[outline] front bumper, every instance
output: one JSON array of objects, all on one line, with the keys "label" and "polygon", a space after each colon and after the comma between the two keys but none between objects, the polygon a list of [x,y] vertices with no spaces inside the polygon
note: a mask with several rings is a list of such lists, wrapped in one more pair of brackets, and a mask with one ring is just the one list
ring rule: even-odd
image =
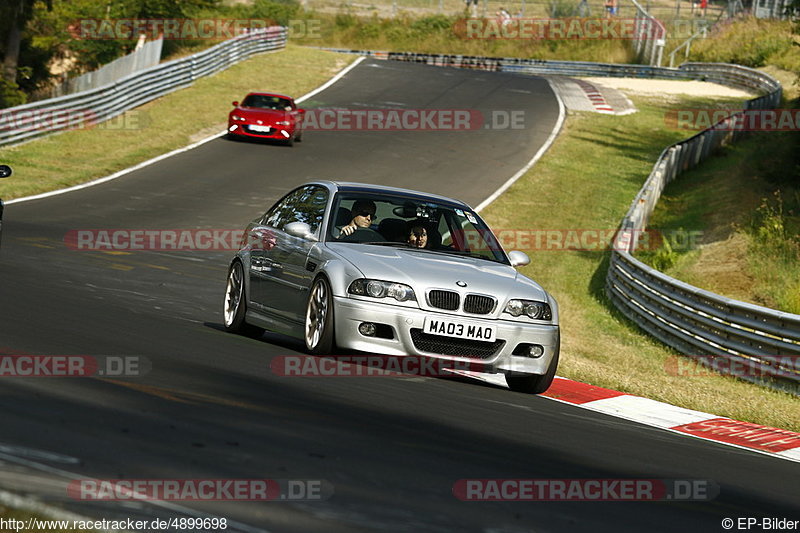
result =
[{"label": "front bumper", "polygon": [[[559,349],[559,329],[557,325],[516,322],[509,320],[485,319],[440,313],[421,309],[396,306],[338,296],[334,296],[335,333],[337,345],[342,348],[388,355],[413,355],[466,363],[471,367],[480,366],[483,371],[494,373],[544,374]],[[420,349],[412,337],[412,330],[422,330],[425,316],[467,320],[471,323],[495,326],[497,340],[506,341],[492,355],[480,357],[445,355]],[[393,338],[368,337],[361,334],[357,328],[363,321],[387,325],[393,329]],[[521,343],[538,344],[544,347],[544,354],[537,358],[512,354]],[[449,337],[440,337],[446,341]]]},{"label": "front bumper", "polygon": [[[268,132],[254,132],[249,130],[248,126],[251,126],[251,124],[239,122],[235,122],[228,125],[228,133],[230,134],[254,138],[278,140],[287,140],[295,135],[295,127],[293,126],[282,127],[270,126],[271,130]],[[286,135],[283,134],[285,130]]]}]

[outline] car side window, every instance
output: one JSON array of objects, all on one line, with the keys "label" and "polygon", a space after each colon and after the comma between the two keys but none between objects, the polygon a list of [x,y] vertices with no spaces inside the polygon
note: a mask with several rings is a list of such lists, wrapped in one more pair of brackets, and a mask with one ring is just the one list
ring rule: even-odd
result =
[{"label": "car side window", "polygon": [[323,187],[315,185],[302,187],[290,193],[275,205],[265,216],[263,220],[263,224],[282,230],[288,224],[292,222],[303,222],[309,224],[311,233],[315,233],[322,221],[328,198],[328,191]]}]

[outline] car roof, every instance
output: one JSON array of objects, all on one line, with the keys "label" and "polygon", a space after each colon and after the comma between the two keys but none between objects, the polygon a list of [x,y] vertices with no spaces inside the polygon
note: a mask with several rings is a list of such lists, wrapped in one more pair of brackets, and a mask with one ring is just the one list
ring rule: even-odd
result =
[{"label": "car roof", "polygon": [[404,196],[421,201],[435,201],[441,203],[448,203],[454,206],[466,208],[471,210],[470,206],[464,202],[459,200],[435,194],[413,190],[382,185],[353,182],[324,180],[314,183],[328,184],[338,191],[348,193],[389,193]]}]

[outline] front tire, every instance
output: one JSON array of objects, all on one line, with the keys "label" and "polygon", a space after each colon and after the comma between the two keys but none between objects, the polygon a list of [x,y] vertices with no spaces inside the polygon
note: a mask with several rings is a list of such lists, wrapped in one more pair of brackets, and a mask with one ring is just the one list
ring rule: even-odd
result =
[{"label": "front tire", "polygon": [[224,326],[227,331],[244,335],[255,338],[260,338],[263,334],[265,330],[247,323],[245,320],[247,309],[244,278],[244,270],[241,262],[237,260],[230,267],[227,280],[224,302],[223,312]]},{"label": "front tire", "polygon": [[307,306],[304,337],[307,351],[315,355],[331,355],[335,347],[334,332],[334,319],[333,300],[330,285],[325,277],[320,276],[314,282],[311,289]]},{"label": "front tire", "polygon": [[546,392],[552,384],[556,373],[559,360],[560,348],[560,336],[556,346],[556,352],[545,374],[540,375],[536,374],[530,375],[506,375],[505,378],[508,385],[512,391],[531,394],[540,394]]}]

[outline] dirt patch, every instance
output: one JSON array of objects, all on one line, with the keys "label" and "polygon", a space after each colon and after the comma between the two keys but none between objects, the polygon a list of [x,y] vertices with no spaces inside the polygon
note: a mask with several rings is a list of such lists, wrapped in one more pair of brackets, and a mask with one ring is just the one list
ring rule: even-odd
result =
[{"label": "dirt patch", "polygon": [[784,70],[774,66],[767,66],[759,69],[760,70],[780,81],[783,87],[783,94],[785,99],[790,100],[800,98],[800,77],[798,77],[798,73]]},{"label": "dirt patch", "polygon": [[203,129],[191,135],[189,139],[190,143],[194,143],[221,132],[225,130],[227,123],[219,123],[219,124],[209,127]]},{"label": "dirt patch", "polygon": [[754,296],[756,281],[749,273],[746,262],[748,243],[748,237],[739,231],[730,235],[728,239],[711,243],[703,246],[697,259],[681,271],[679,277],[701,288],[734,299],[764,305],[769,302],[760,301]]},{"label": "dirt patch", "polygon": [[341,58],[343,59],[337,59],[335,64],[330,70],[330,71],[333,75],[337,74],[345,67],[350,63],[350,59],[345,59]]}]

